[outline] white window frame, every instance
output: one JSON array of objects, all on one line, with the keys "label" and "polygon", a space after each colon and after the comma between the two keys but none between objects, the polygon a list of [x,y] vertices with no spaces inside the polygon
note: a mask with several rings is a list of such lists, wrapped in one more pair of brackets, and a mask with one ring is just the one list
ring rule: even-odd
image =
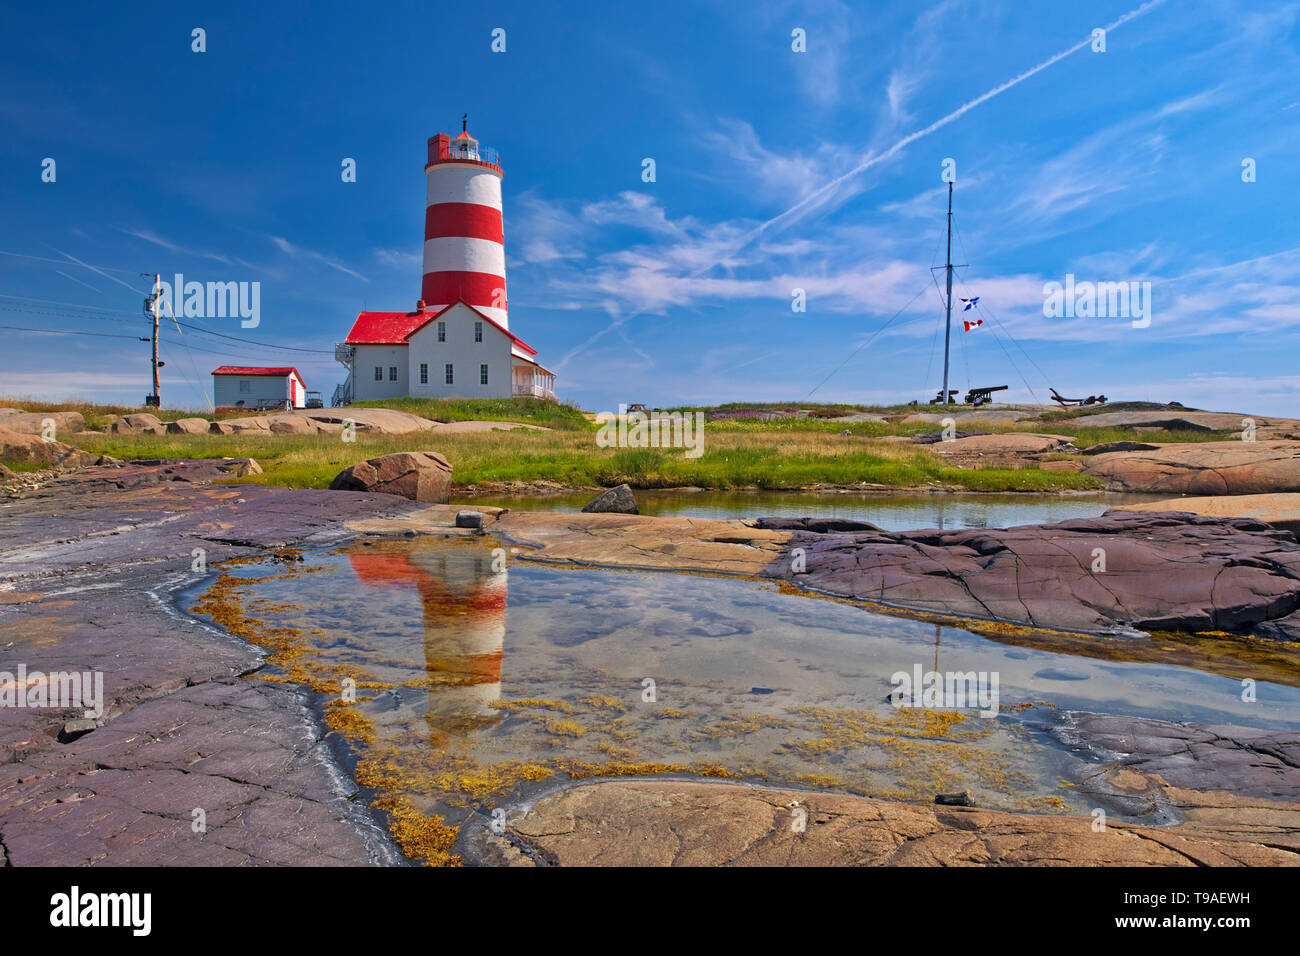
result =
[{"label": "white window frame", "polygon": [[476,320],[474,327],[474,343],[483,343],[483,322],[480,320]]},{"label": "white window frame", "polygon": [[444,376],[446,385],[454,385],[454,368],[453,363],[444,363]]},{"label": "white window frame", "polygon": [[398,375],[398,366],[389,366],[389,382],[396,382],[399,380]]},{"label": "white window frame", "polygon": [[447,341],[446,336],[446,325],[445,321],[440,321],[436,323],[437,326],[436,330],[437,342],[444,343]]},{"label": "white window frame", "polygon": [[243,379],[238,382],[238,392],[242,394],[251,393],[251,381]]},{"label": "white window frame", "polygon": [[419,385],[428,385],[428,363],[419,363]]},{"label": "white window frame", "polygon": [[480,363],[480,386],[486,386],[489,384],[489,365],[486,363]]},{"label": "white window frame", "polygon": [[374,380],[376,382],[383,382],[383,366],[376,366],[374,370],[375,371]]}]

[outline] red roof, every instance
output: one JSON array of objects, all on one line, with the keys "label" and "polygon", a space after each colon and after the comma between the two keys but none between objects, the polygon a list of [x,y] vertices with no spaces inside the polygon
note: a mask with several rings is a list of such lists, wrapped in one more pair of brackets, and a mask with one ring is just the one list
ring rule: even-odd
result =
[{"label": "red roof", "polygon": [[346,344],[408,344],[409,337],[429,322],[438,318],[458,304],[463,304],[478,316],[508,336],[514,344],[533,354],[537,352],[499,323],[462,300],[458,299],[437,313],[423,312],[360,312],[346,340]]},{"label": "red roof", "polygon": [[210,374],[215,375],[260,376],[285,377],[292,373],[301,381],[302,377],[294,367],[273,368],[269,367],[252,367],[220,366]]}]

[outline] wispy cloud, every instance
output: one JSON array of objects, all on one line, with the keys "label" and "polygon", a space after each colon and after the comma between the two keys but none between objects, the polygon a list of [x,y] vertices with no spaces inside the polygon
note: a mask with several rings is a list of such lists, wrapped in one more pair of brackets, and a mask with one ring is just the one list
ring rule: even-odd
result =
[{"label": "wispy cloud", "polygon": [[305,259],[318,262],[332,269],[369,283],[369,278],[345,266],[331,257],[294,244],[280,236],[271,235],[266,238],[286,255],[296,259]]}]

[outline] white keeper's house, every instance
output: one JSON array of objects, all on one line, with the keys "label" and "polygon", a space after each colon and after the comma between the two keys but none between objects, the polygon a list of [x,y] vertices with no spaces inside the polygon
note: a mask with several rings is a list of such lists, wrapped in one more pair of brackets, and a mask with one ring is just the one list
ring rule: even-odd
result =
[{"label": "white keeper's house", "polygon": [[483,148],[465,129],[456,137],[440,134],[428,140],[427,182],[422,292],[413,312],[360,312],[344,342],[336,345],[336,358],[349,369],[347,380],[334,391],[334,405],[405,396],[443,398],[528,396],[554,400],[554,374],[537,362],[537,352],[509,330],[501,194],[503,174],[498,155]]},{"label": "white keeper's house", "polygon": [[259,402],[276,402],[290,408],[301,408],[305,406],[306,398],[305,383],[296,369],[291,367],[258,367],[222,366],[213,370],[213,405],[219,406],[258,408]]}]

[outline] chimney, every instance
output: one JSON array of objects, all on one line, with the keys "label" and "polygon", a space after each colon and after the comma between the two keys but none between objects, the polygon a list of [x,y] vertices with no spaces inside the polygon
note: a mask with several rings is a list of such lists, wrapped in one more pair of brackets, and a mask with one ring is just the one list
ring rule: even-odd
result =
[{"label": "chimney", "polygon": [[426,301],[423,299],[419,299],[417,302],[417,307],[416,311],[420,313],[426,312]]}]

